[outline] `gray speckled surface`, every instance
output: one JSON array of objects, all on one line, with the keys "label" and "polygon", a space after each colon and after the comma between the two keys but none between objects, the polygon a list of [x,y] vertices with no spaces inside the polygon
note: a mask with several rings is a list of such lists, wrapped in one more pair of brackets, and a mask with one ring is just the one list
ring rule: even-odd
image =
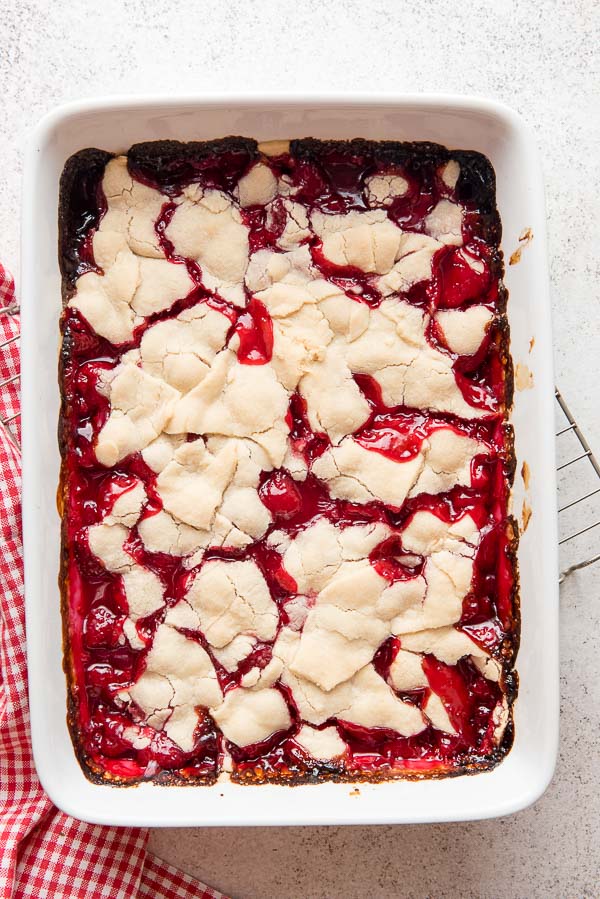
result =
[{"label": "gray speckled surface", "polygon": [[[457,4],[451,0],[409,2],[342,0],[264,0],[256,3],[185,0],[0,1],[0,89],[2,116],[0,135],[0,260],[17,269],[20,171],[24,137],[41,114],[59,102],[88,95],[144,91],[200,92],[214,90],[444,91],[492,96],[513,106],[532,124],[543,156],[548,200],[549,243],[556,344],[557,381],[595,446],[600,446],[600,418],[596,396],[600,367],[600,286],[598,254],[600,170],[597,164],[600,141],[600,7],[595,0],[550,0]],[[594,897],[600,895],[599,693],[600,566],[572,575],[562,590],[562,737],[558,772],[549,791],[534,807],[510,819],[462,825],[368,828],[270,829],[154,831],[150,843],[157,853],[240,899],[319,899],[402,896],[406,899],[515,899],[541,897]],[[595,544],[592,536],[573,551],[579,556]]]}]

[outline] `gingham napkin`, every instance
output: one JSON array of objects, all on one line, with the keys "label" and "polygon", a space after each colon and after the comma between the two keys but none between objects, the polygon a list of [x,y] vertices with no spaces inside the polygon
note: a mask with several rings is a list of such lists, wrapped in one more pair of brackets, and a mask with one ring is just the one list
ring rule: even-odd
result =
[{"label": "gingham napkin", "polygon": [[[111,828],[82,823],[60,812],[45,795],[37,778],[31,752],[27,693],[20,498],[20,452],[7,432],[0,424],[0,899],[144,899],[226,899],[222,895],[146,852],[148,831],[135,828]],[[0,362],[0,420],[12,417],[19,410],[18,384],[10,379],[19,373],[18,338],[19,316],[0,314]],[[13,279],[0,264],[0,309],[13,305],[15,300]],[[11,426],[18,437],[19,429],[16,419]]]}]

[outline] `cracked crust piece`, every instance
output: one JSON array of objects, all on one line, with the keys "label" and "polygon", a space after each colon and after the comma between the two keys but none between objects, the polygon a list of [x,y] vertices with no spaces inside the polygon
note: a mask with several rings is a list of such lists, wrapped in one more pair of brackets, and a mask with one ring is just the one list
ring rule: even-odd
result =
[{"label": "cracked crust piece", "polygon": [[165,509],[183,523],[202,530],[208,530],[213,522],[216,511],[220,506],[226,489],[231,482],[236,468],[237,458],[236,447],[230,444],[226,446],[216,455],[211,454],[202,438],[191,442],[183,443],[175,452],[173,458],[160,473],[156,481],[156,485]]},{"label": "cracked crust piece", "polygon": [[294,740],[311,758],[322,761],[329,761],[337,759],[346,752],[347,746],[340,736],[338,730],[334,727],[329,727],[319,730],[308,725],[303,725]]},{"label": "cracked crust piece", "polygon": [[299,532],[295,539],[288,542],[287,546],[275,543],[276,536],[273,532],[271,536],[274,544],[279,546],[283,549],[282,561],[286,570],[294,579],[299,594],[316,593],[324,589],[340,568],[343,562],[358,561],[364,558],[391,533],[391,529],[383,523],[370,523],[362,525],[353,525],[343,528],[337,527],[325,518],[316,518],[309,526]]},{"label": "cracked crust piece", "polygon": [[134,328],[148,316],[170,308],[177,299],[186,297],[194,287],[194,282],[184,265],[174,265],[166,259],[154,226],[166,199],[163,194],[133,179],[127,168],[127,157],[117,157],[107,164],[102,182],[107,208],[93,236],[92,247],[94,258],[99,271],[88,271],[77,279],[70,305],[80,311],[97,333],[114,343],[124,343],[132,339]]},{"label": "cracked crust piece", "polygon": [[160,379],[150,375],[132,363],[120,363],[105,379],[103,387],[110,404],[110,414],[98,436],[95,450],[97,461],[109,468],[132,453],[142,450],[159,436],[172,415],[179,392]]},{"label": "cracked crust piece", "polygon": [[409,188],[409,183],[402,175],[398,174],[381,172],[375,175],[371,175],[365,179],[365,196],[368,205],[373,208],[381,206],[386,207],[390,206],[397,197],[403,197],[407,192]]},{"label": "cracked crust piece", "polygon": [[397,698],[391,689],[375,671],[371,665],[367,665],[349,679],[327,691],[310,681],[292,672],[293,664],[299,648],[300,636],[292,630],[284,629],[280,633],[274,647],[274,654],[285,664],[281,680],[293,693],[296,704],[303,719],[316,727],[331,718],[368,728],[375,727],[390,728],[405,737],[419,733],[426,727],[420,709]]},{"label": "cracked crust piece", "polygon": [[201,382],[178,401],[165,428],[170,434],[191,433],[237,437],[248,437],[263,446],[266,439],[272,448],[275,465],[280,464],[285,453],[288,429],[285,419],[290,395],[277,378],[272,366],[245,366],[239,363],[235,353],[229,348],[216,355],[210,370]]},{"label": "cracked crust piece", "polygon": [[436,628],[457,623],[462,616],[463,602],[471,587],[473,576],[473,559],[445,551],[434,552],[428,557],[423,570],[423,575],[407,581],[400,581],[389,588],[397,605],[398,612],[392,620],[391,625],[392,633],[398,635],[430,628]]},{"label": "cracked crust piece", "polygon": [[452,414],[470,419],[485,416],[487,411],[467,403],[457,383],[451,357],[429,344],[426,337],[430,317],[420,308],[396,299],[385,299],[378,308],[371,311],[368,326],[360,335],[347,343],[341,338],[336,339],[344,345],[345,361],[352,372],[371,375],[381,388],[384,402],[389,407],[400,405]]},{"label": "cracked crust piece", "polygon": [[323,253],[326,259],[338,266],[350,266],[368,274],[372,273],[383,275],[390,271],[399,254],[403,234],[400,228],[389,220],[384,210],[374,210],[363,213],[352,211],[343,215],[325,215],[320,212],[314,212],[311,217],[311,225],[316,235],[321,239]]},{"label": "cracked crust piece", "polygon": [[266,206],[277,195],[277,178],[269,167],[259,162],[252,166],[239,181],[234,192],[238,200],[240,207],[259,206]]},{"label": "cracked crust piece", "polygon": [[463,242],[462,231],[462,224],[463,212],[461,206],[443,198],[434,208],[424,220],[426,232],[434,239],[446,245],[455,246],[462,246]]},{"label": "cracked crust piece", "polygon": [[242,687],[229,691],[221,705],[211,710],[215,720],[219,725],[226,739],[238,746],[246,746],[262,742],[277,732],[289,730],[292,721],[288,707],[281,693],[275,689],[266,689],[258,691],[248,690]]},{"label": "cracked crust piece", "polygon": [[194,744],[194,734],[198,721],[197,706],[211,707],[219,705],[222,700],[222,693],[210,658],[204,649],[196,642],[187,638],[168,625],[161,625],[156,632],[151,649],[147,656],[145,671],[129,690],[129,696],[144,715],[147,720],[161,712],[165,713],[161,728],[171,740],[184,750],[190,751]]},{"label": "cracked crust piece", "polygon": [[404,461],[395,461],[376,451],[365,448],[353,437],[345,437],[340,444],[326,451],[313,464],[312,473],[327,483],[332,496],[358,503],[370,503],[378,501],[399,509],[407,497],[422,493],[437,494],[445,491],[456,485],[471,485],[471,463],[475,456],[485,454],[485,447],[478,442],[461,435],[449,428],[443,428],[433,432],[430,437],[422,442],[419,452],[411,459]]},{"label": "cracked crust piece", "polygon": [[252,636],[264,641],[271,641],[276,633],[278,622],[278,613],[260,569],[251,561],[231,561],[211,560],[206,562],[194,579],[183,600],[197,616],[196,628],[202,630],[207,642],[221,650],[241,635]]},{"label": "cracked crust piece", "polygon": [[437,312],[436,321],[441,327],[445,344],[451,351],[460,355],[473,355],[479,350],[494,316],[492,311],[486,307],[474,305],[462,310],[448,310]]},{"label": "cracked crust piece", "polygon": [[186,259],[193,259],[201,266],[204,287],[217,290],[224,296],[242,306],[245,302],[242,285],[248,262],[249,251],[248,228],[244,225],[239,209],[225,193],[210,189],[202,189],[198,184],[185,188],[165,232],[165,237],[170,241],[177,256]]},{"label": "cracked crust piece", "polygon": [[71,731],[86,773],[103,782],[211,783],[218,779],[288,783],[448,775],[492,768],[510,748],[517,679],[512,669],[518,630],[515,526],[507,512],[514,465],[511,430],[506,421],[512,382],[493,171],[484,156],[427,143],[298,140],[263,142],[233,137],[211,142],[139,144],[120,157],[88,149],[69,160],[62,178],[59,216],[64,308],[61,360],[61,422],[63,541],[62,579]]},{"label": "cracked crust piece", "polygon": [[226,336],[231,324],[227,317],[203,302],[183,311],[175,318],[159,322],[145,331],[140,342],[140,360],[143,370],[169,384],[183,395],[197,385],[209,371],[216,354],[222,350],[226,343]]},{"label": "cracked crust piece", "polygon": [[388,583],[365,561],[344,564],[327,586],[317,595],[314,607],[310,610],[304,623],[299,646],[290,670],[328,691],[347,680],[370,661],[378,648],[389,634],[388,622],[378,619],[376,612],[377,601]]}]

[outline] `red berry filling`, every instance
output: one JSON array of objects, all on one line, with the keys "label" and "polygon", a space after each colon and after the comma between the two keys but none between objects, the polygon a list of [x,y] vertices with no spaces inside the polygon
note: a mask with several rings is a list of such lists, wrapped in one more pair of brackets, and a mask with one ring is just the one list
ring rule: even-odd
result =
[{"label": "red berry filling", "polygon": [[[165,193],[165,203],[155,226],[160,245],[173,264],[186,265],[196,286],[189,295],[137,327],[132,343],[118,347],[97,336],[79,313],[68,306],[64,311],[62,371],[66,573],[74,730],[94,770],[120,780],[170,776],[199,781],[215,778],[225,745],[232,755],[236,777],[243,780],[310,778],[342,774],[362,776],[461,770],[479,759],[495,760],[494,714],[506,688],[486,679],[466,657],[452,667],[427,654],[422,665],[431,691],[440,697],[456,735],[431,727],[411,738],[382,728],[364,728],[342,719],[321,725],[336,725],[348,748],[344,762],[311,762],[294,741],[301,720],[290,690],[278,684],[290,708],[292,727],[242,749],[226,742],[207,713],[199,717],[192,750],[184,751],[165,734],[144,724],[142,714],[119,697],[144,671],[148,649],[167,609],[184,596],[191,575],[180,557],[147,551],[134,527],[126,547],[133,560],[158,576],[165,589],[166,607],[135,623],[144,649],[132,649],[123,637],[128,608],[118,574],[107,572],[90,550],[86,529],[110,515],[116,500],[142,482],[148,499],[141,518],[157,514],[162,507],[154,473],[136,453],[109,470],[97,463],[93,445],[110,412],[108,402],[98,388],[126,350],[138,346],[145,329],[157,321],[170,319],[199,302],[206,302],[230,319],[229,337],[238,336],[237,360],[248,366],[268,364],[273,354],[273,323],[265,305],[251,295],[243,309],[204,287],[198,262],[177,257],[165,233],[183,187],[194,182],[231,193],[252,162],[243,147],[210,155],[170,154],[159,163],[138,159],[129,164],[133,176]],[[483,421],[401,407],[386,408],[376,379],[361,373],[353,377],[371,408],[370,418],[353,436],[361,447],[400,463],[414,459],[434,431],[445,427],[484,443],[487,452],[471,462],[471,485],[434,495],[422,493],[394,508],[381,502],[358,504],[332,497],[325,483],[310,474],[300,480],[282,467],[262,474],[258,493],[276,529],[293,538],[319,515],[340,527],[379,521],[401,530],[416,512],[429,511],[449,523],[471,514],[482,535],[475,559],[474,576],[458,627],[495,656],[510,643],[517,626],[513,535],[506,516],[512,457],[505,426],[506,370],[501,339],[490,333],[474,357],[453,357],[455,378],[468,404],[487,413]],[[463,248],[446,247],[434,257],[431,279],[404,292],[401,298],[430,312],[481,304],[502,314],[495,243],[484,236],[490,214],[462,184],[450,190],[439,177],[440,160],[415,147],[396,168],[409,184],[406,193],[389,204],[387,216],[405,231],[424,232],[424,219],[444,196],[458,197],[464,205]],[[336,149],[284,154],[268,162],[277,176],[286,178],[296,202],[332,214],[365,209],[365,179],[390,165],[362,144],[351,150]],[[72,279],[96,268],[92,248],[93,234],[107,206],[98,181],[84,178],[73,214],[77,223],[68,248],[63,247],[64,269]],[[280,612],[280,628],[288,624],[287,604],[299,589],[267,535],[244,549],[210,549],[206,558],[253,559],[261,570]],[[378,306],[383,300],[371,276],[350,266],[336,266],[325,257],[320,240],[313,234],[308,240],[314,267],[358,303]],[[290,450],[309,467],[332,446],[329,437],[310,428],[305,400],[296,392],[291,397],[287,420]],[[388,582],[409,581],[422,575],[424,560],[404,550],[396,535],[380,543],[370,554],[370,563]],[[285,211],[280,197],[267,209],[258,205],[242,211],[252,253],[265,248],[275,249],[285,226]],[[272,658],[272,645],[259,642],[233,673],[225,670],[202,637],[189,633],[209,651],[223,691],[237,687],[248,670],[265,668]],[[372,664],[385,681],[402,640],[391,636],[377,649]],[[421,709],[430,691],[426,687],[400,696]],[[433,319],[427,336],[433,347],[444,345]]]}]

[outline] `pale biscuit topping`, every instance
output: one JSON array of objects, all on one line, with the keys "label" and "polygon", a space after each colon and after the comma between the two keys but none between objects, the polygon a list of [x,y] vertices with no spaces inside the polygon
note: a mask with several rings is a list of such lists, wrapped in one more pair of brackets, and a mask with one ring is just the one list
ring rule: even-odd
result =
[{"label": "pale biscuit topping", "polygon": [[[156,476],[151,503],[141,481],[120,492],[105,518],[87,530],[90,551],[108,571],[121,577],[129,611],[121,638],[146,655],[144,672],[120,698],[133,704],[144,723],[131,729],[131,741],[147,740],[145,727],[162,731],[184,751],[192,750],[198,726],[210,713],[227,741],[243,748],[285,731],[309,758],[327,762],[343,758],[348,748],[334,722],[392,730],[408,738],[431,726],[451,735],[456,733],[442,699],[430,687],[422,663],[426,654],[452,666],[465,657],[489,680],[499,680],[502,666],[457,626],[473,580],[474,558],[482,535],[470,514],[449,521],[420,508],[395,528],[378,520],[336,523],[317,511],[288,532],[260,494],[265,473],[282,468],[298,482],[316,478],[331,501],[396,511],[415,496],[444,494],[456,486],[472,487],[472,461],[490,448],[444,420],[436,420],[414,454],[398,460],[361,443],[360,428],[369,427],[374,408],[354,376],[370,375],[386,406],[432,411],[471,420],[488,414],[467,401],[455,377],[454,357],[476,354],[495,316],[485,305],[439,311],[407,301],[405,292],[432,277],[434,256],[445,246],[462,247],[463,209],[452,199],[440,199],[423,221],[424,233],[402,229],[389,217],[411,185],[399,172],[380,172],[365,179],[362,201],[370,208],[335,214],[309,208],[295,198],[287,175],[278,179],[265,158],[251,166],[230,193],[193,183],[173,200],[131,178],[124,157],[110,161],[103,180],[108,209],[94,236],[93,251],[100,270],[80,276],[72,302],[97,333],[116,344],[131,340],[138,325],[145,326],[135,345],[99,384],[110,411],[96,438],[96,458],[108,469],[136,452]],[[241,338],[234,323],[251,296],[263,306],[272,338],[272,353],[254,365],[240,358]],[[187,585],[173,601],[159,577],[126,550],[133,535],[146,553],[181,557]],[[290,444],[290,401],[296,392],[304,403],[309,428],[324,437],[325,447],[312,459]],[[395,580],[374,565],[372,555],[392,536],[410,573]],[[251,252],[249,222],[255,207],[263,207],[266,228],[279,228],[269,247]],[[264,564],[253,549],[262,538],[289,596],[272,596]],[[385,680],[372,664],[376,652],[389,638],[399,646]],[[167,260],[154,225],[168,201],[176,206],[163,232],[175,256]],[[135,623],[166,606],[151,646]],[[194,288],[201,277],[200,299],[174,316],[165,312]],[[452,161],[437,173],[451,197],[460,172]],[[362,273],[355,286],[331,274],[331,266]],[[297,727],[279,683],[289,690],[302,720]],[[426,690],[422,709],[397,694]],[[220,688],[223,671],[239,679]],[[279,143],[263,152],[278,156]],[[498,731],[506,724],[498,712]]]}]

